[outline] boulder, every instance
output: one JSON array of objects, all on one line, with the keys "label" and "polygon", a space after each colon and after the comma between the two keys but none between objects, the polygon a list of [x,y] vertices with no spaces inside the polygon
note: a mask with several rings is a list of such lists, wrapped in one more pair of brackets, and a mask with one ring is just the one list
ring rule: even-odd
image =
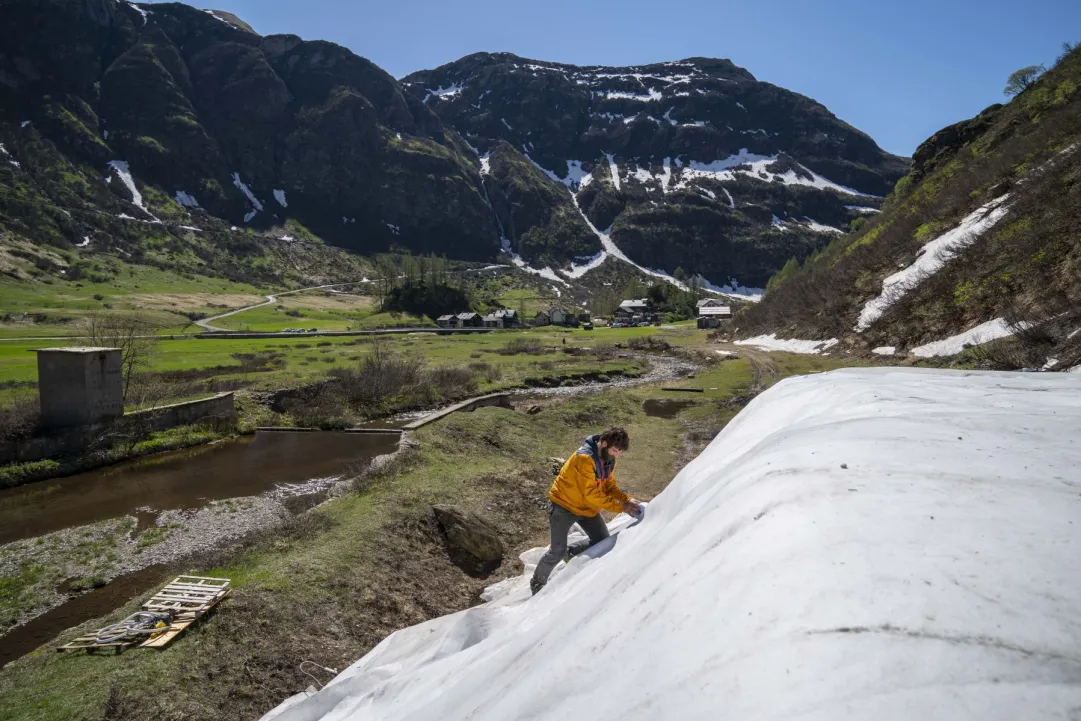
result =
[{"label": "boulder", "polygon": [[486,575],[501,564],[505,550],[504,545],[497,532],[486,520],[475,513],[456,506],[438,505],[433,507],[434,517],[445,539],[451,559],[454,563],[471,575]]}]

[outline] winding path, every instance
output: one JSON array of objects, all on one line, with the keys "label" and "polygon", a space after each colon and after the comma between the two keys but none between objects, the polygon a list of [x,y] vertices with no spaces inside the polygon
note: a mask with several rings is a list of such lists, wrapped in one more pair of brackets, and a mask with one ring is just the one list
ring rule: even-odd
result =
[{"label": "winding path", "polygon": [[209,332],[233,332],[234,329],[226,329],[212,325],[212,322],[243,312],[275,303],[279,297],[300,293],[305,291],[371,282],[366,278],[359,281],[329,284],[303,288],[282,292],[276,295],[270,294],[266,295],[267,301],[235,309],[219,315],[195,321],[195,324]]}]

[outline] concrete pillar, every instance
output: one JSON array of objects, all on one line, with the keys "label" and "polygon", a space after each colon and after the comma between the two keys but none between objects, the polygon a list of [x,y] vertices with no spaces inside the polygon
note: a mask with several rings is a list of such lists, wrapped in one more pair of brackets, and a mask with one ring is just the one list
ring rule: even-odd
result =
[{"label": "concrete pillar", "polygon": [[120,348],[71,347],[38,349],[38,379],[42,426],[47,429],[91,424],[115,419],[123,414],[123,386]]}]

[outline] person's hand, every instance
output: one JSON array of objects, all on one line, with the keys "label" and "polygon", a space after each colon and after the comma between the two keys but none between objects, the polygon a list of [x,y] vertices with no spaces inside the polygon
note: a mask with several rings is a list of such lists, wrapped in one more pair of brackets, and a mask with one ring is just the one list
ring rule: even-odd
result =
[{"label": "person's hand", "polygon": [[632,498],[623,503],[622,509],[623,513],[633,516],[638,516],[641,512],[641,508],[638,502]]}]

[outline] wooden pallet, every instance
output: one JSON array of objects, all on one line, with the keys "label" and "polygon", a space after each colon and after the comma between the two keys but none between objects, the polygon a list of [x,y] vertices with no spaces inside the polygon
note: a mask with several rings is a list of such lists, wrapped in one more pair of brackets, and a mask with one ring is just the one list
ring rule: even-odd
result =
[{"label": "wooden pallet", "polygon": [[101,649],[113,649],[116,655],[131,647],[163,648],[189,627],[219,604],[231,591],[231,579],[190,576],[178,576],[141,606],[144,611],[173,613],[173,619],[170,625],[147,638],[99,643],[95,633],[81,636],[56,649],[61,652],[86,649],[89,654]]}]

